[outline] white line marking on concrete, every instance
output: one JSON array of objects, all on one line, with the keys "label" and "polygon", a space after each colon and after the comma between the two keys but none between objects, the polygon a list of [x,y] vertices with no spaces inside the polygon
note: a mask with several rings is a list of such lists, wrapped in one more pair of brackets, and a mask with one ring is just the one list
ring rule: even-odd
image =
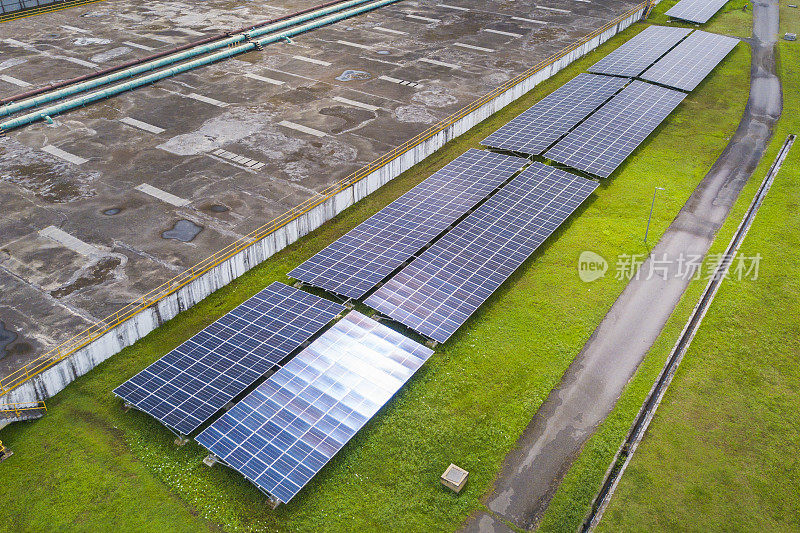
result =
[{"label": "white line marking on concrete", "polygon": [[190,93],[182,96],[213,105],[219,107],[226,107],[230,104],[215,99],[213,98],[202,95],[195,93]]},{"label": "white line marking on concrete", "polygon": [[187,28],[175,27],[176,30],[191,36],[204,36],[205,34],[201,32],[197,31]]},{"label": "white line marking on concrete", "polygon": [[228,162],[232,162],[244,166],[249,169],[258,170],[264,167],[266,164],[243,156],[238,155],[223,149],[218,149],[211,152],[211,154],[225,160]]},{"label": "white line marking on concrete", "polygon": [[368,50],[372,50],[373,48],[372,46],[341,40],[339,40],[335,41],[339,44],[352,47]]},{"label": "white line marking on concrete", "polygon": [[381,75],[378,79],[398,84],[412,87],[416,87],[421,84],[415,82],[411,82],[383,75]]},{"label": "white line marking on concrete", "polygon": [[332,97],[332,99],[341,103],[365,109],[371,111],[376,111],[381,108],[372,105],[357,101],[352,100],[338,96]]},{"label": "white line marking on concrete", "polygon": [[145,34],[144,36],[147,38],[168,44],[173,44],[176,42],[172,39],[167,37],[160,36],[155,34]]},{"label": "white line marking on concrete", "polygon": [[56,56],[59,58],[69,62],[83,66],[86,66],[92,68],[99,68],[98,64],[83,60],[66,56]]},{"label": "white line marking on concrete", "polygon": [[176,207],[182,207],[191,203],[191,201],[184,199],[145,183],[135,187],[135,189]]},{"label": "white line marking on concrete", "polygon": [[591,3],[591,1],[589,0],[577,0],[575,1],[586,3]]},{"label": "white line marking on concrete", "polygon": [[90,256],[100,255],[100,251],[95,247],[54,226],[49,226],[39,231],[39,235],[49,238],[67,248],[81,255],[89,257]]},{"label": "white line marking on concrete", "polygon": [[472,45],[464,43],[459,43],[457,42],[453,45],[459,47],[477,51],[488,52],[495,52],[495,50],[494,49],[477,46]]},{"label": "white line marking on concrete", "polygon": [[302,61],[318,65],[325,66],[331,66],[332,63],[322,60],[307,57],[299,55],[294,55],[293,58]]},{"label": "white line marking on concrete", "polygon": [[548,24],[544,21],[522,17],[518,17],[514,16],[516,17],[512,17],[511,16],[512,20],[537,24]]},{"label": "white line marking on concrete", "polygon": [[277,124],[285,127],[308,134],[318,137],[324,137],[328,135],[326,133],[319,130],[284,120]]},{"label": "white line marking on concrete", "polygon": [[128,41],[124,41],[122,44],[135,48],[141,49],[147,51],[153,51],[156,49],[155,48],[148,46]]},{"label": "white line marking on concrete", "polygon": [[29,83],[11,76],[5,75],[0,75],[0,79],[8,83],[21,87],[29,87],[33,85]]},{"label": "white line marking on concrete", "polygon": [[462,11],[469,11],[469,9],[464,7],[450,5],[444,4],[437,4],[437,7],[450,9]]},{"label": "white line marking on concrete", "polygon": [[397,30],[382,27],[378,26],[376,26],[372,29],[388,33],[399,35],[408,35],[408,32]]},{"label": "white line marking on concrete", "polygon": [[432,18],[421,16],[410,14],[406,14],[406,18],[423,21],[431,23],[437,23],[442,21],[440,19]]},{"label": "white line marking on concrete", "polygon": [[426,58],[420,58],[419,61],[438,66],[446,67],[456,69],[460,68],[459,65],[454,64]]},{"label": "white line marking on concrete", "polygon": [[571,13],[571,11],[569,10],[562,9],[544,6],[538,5],[533,6],[539,9],[547,10],[555,12],[564,13]]},{"label": "white line marking on concrete", "polygon": [[126,117],[119,120],[121,122],[128,125],[154,134],[159,134],[164,132],[164,129],[130,117]]},{"label": "white line marking on concrete", "polygon": [[88,162],[88,160],[65,151],[52,145],[47,145],[42,148],[42,150],[54,156],[67,161],[73,164],[80,165]]},{"label": "white line marking on concrete", "polygon": [[61,25],[61,28],[71,31],[72,31],[85,34],[89,34],[92,33],[88,30],[83,29],[68,25]]},{"label": "white line marking on concrete", "polygon": [[248,78],[263,82],[280,86],[286,82],[278,80],[250,73],[246,73],[244,76]]},{"label": "white line marking on concrete", "polygon": [[490,33],[506,36],[511,37],[521,37],[524,35],[516,33],[497,30],[491,29],[484,29],[483,31]]}]

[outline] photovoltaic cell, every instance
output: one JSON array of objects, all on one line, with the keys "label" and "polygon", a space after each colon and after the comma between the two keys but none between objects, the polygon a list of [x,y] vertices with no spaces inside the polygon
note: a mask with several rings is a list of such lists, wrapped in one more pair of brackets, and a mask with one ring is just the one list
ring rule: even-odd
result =
[{"label": "photovoltaic cell", "polygon": [[432,354],[431,350],[353,310],[224,415],[196,437],[198,442],[261,489],[285,503],[291,500],[301,489],[400,388]]},{"label": "photovoltaic cell", "polygon": [[532,254],[597,187],[597,183],[539,163],[534,163],[366,299],[365,303],[378,311],[436,341],[445,342],[518,267]]},{"label": "photovoltaic cell", "polygon": [[525,165],[526,159],[472,149],[456,159],[289,273],[290,277],[347,297],[357,299],[361,297],[514,174]]},{"label": "photovoltaic cell", "polygon": [[580,74],[502,127],[483,141],[484,145],[512,151],[535,155],[540,154],[625,85],[629,81],[623,78],[584,74]]},{"label": "photovoltaic cell", "polygon": [[726,4],[728,0],[682,0],[666,12],[667,16],[701,24],[706,22],[720,9]]},{"label": "photovoltaic cell", "polygon": [[633,81],[630,85],[613,98],[552,148],[546,152],[545,157],[600,177],[608,177],[647,137],[678,105],[686,97],[685,93],[639,81]]},{"label": "photovoltaic cell", "polygon": [[623,45],[590,67],[589,72],[629,77],[636,77],[659,58],[666,53],[692,31],[690,29],[656,26],[650,26]]},{"label": "photovoltaic cell", "polygon": [[666,55],[647,70],[639,77],[643,79],[687,91],[693,90],[725,57],[738,44],[739,40],[731,37],[699,31],[695,31]]},{"label": "photovoltaic cell", "polygon": [[275,282],[218,320],[114,390],[115,394],[179,433],[188,435],[312,336],[344,310],[343,306],[279,283]]}]

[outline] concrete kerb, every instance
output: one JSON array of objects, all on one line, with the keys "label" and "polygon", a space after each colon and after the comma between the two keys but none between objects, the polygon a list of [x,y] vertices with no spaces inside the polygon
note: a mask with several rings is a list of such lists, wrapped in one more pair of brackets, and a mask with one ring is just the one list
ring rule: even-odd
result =
[{"label": "concrete kerb", "polygon": [[449,141],[465,133],[477,124],[530,91],[536,86],[640,19],[644,11],[644,6],[526,79],[508,89],[445,128],[310,210],[215,266],[189,283],[111,329],[59,362],[0,397],[0,404],[31,402],[49,398],[65,388],[72,381],[126,347],[131,345],[180,312],[189,308],[295,241],[317,228],[344,210],[431,155]]}]

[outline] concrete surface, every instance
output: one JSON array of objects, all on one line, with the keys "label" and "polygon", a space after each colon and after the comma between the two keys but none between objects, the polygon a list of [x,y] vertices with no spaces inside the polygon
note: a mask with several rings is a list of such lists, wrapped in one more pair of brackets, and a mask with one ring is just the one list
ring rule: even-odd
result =
[{"label": "concrete surface", "polygon": [[[55,118],[55,125],[38,124],[13,132],[0,139],[0,193],[4,214],[0,221],[0,319],[15,337],[0,356],[0,375],[4,375],[132,301],[169,278],[306,199],[503,82],[635,5],[623,0],[594,0],[589,3],[551,0],[541,5],[570,10],[569,14],[505,1],[463,0],[457,4],[407,1],[299,37],[293,45],[281,44],[164,81]],[[202,3],[110,1],[0,24],[0,84],[0,96],[25,90],[9,78],[36,86],[85,73],[95,65],[104,67],[207,35],[309,7],[312,2],[283,0],[267,6],[214,0]]]},{"label": "concrete surface", "polygon": [[[519,440],[516,447],[506,458],[493,490],[485,501],[490,512],[481,512],[465,523],[464,532],[508,532],[507,522],[523,529],[535,528],[564,476],[584,444],[611,411],[623,390],[666,323],[689,283],[686,276],[677,276],[677,258],[695,255],[704,256],[742,189],[762,157],[782,108],[781,86],[776,74],[774,49],[778,28],[778,10],[776,1],[758,0],[754,4],[754,35],[752,42],[751,86],[749,100],[737,131],[715,164],[696,189],[641,268],[642,277],[632,279],[565,374],[559,386],[552,391]],[[670,265],[664,277],[652,257],[667,260]],[[652,269],[659,274],[651,278],[647,275]]]}]

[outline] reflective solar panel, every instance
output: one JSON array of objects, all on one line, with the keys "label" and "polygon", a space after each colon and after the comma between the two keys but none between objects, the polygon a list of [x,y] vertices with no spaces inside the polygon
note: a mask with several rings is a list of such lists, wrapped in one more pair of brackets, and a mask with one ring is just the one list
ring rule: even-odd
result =
[{"label": "reflective solar panel", "polygon": [[439,342],[445,342],[483,303],[563,222],[597,187],[597,183],[537,162],[529,167],[371,295],[365,303],[387,316]]},{"label": "reflective solar panel", "polygon": [[224,415],[196,437],[198,442],[261,489],[285,503],[291,500],[300,490],[400,388],[432,354],[431,350],[353,310]]},{"label": "reflective solar panel", "polygon": [[142,411],[146,412],[177,432],[188,435],[312,336],[344,310],[343,306],[279,283],[275,282],[219,319],[114,390],[115,394]]},{"label": "reflective solar panel", "polygon": [[640,77],[646,80],[688,91],[693,90],[717,65],[738,44],[739,40],[731,37],[699,31],[695,31],[666,55],[643,73]]},{"label": "reflective solar panel", "polygon": [[691,29],[657,26],[650,26],[643,31],[590,67],[589,72],[622,76],[627,77],[633,77],[637,76],[691,32]]},{"label": "reflective solar panel", "polygon": [[706,22],[720,9],[726,4],[728,0],[682,0],[666,12],[667,16],[680,19],[702,24]]},{"label": "reflective solar panel", "polygon": [[686,97],[685,93],[639,81],[634,81],[602,107],[552,148],[545,153],[545,157],[600,177],[608,177],[647,137],[677,106]]},{"label": "reflective solar panel", "polygon": [[526,164],[525,159],[472,149],[456,159],[289,273],[290,277],[350,298],[361,297],[514,174]]},{"label": "reflective solar panel", "polygon": [[517,152],[536,155],[540,154],[625,85],[629,81],[623,78],[584,74],[580,74],[502,127],[483,141],[484,145]]}]

